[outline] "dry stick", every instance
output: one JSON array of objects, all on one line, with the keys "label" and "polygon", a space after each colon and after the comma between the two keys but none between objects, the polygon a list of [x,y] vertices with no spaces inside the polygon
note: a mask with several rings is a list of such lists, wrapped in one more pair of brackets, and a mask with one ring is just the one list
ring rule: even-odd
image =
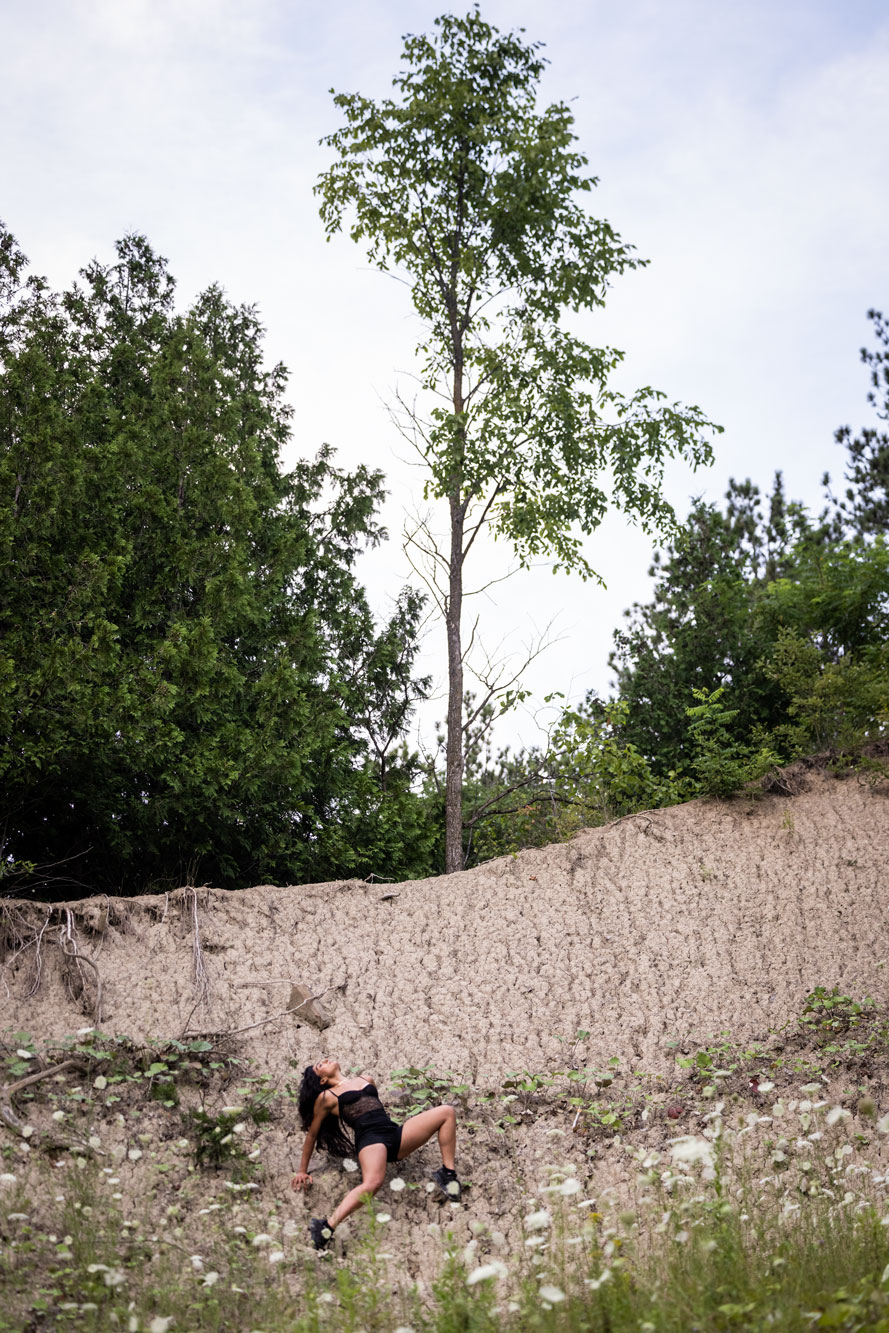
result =
[{"label": "dry stick", "polygon": [[200,1003],[200,999],[198,999],[193,1006],[183,1027],[180,1033],[180,1040],[185,1037],[188,1031],[188,1027],[196,1009],[197,1009]]},{"label": "dry stick", "polygon": [[61,1072],[67,1068],[74,1067],[83,1068],[83,1061],[75,1058],[70,1058],[58,1064],[41,1071],[31,1074],[4,1088],[5,1095],[8,1099],[25,1087]]},{"label": "dry stick", "polygon": [[344,989],[346,983],[340,983],[330,987],[316,995],[308,997],[297,1005],[280,1013],[243,1027],[227,1031],[182,1033],[191,1036],[224,1037],[236,1035],[249,1031],[289,1015],[295,1014],[300,1009],[334,990]]}]

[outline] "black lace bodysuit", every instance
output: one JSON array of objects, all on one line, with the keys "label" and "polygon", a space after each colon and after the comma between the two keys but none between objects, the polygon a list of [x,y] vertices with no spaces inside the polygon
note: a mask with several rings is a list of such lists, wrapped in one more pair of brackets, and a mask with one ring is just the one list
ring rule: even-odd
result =
[{"label": "black lace bodysuit", "polygon": [[351,1089],[337,1095],[340,1119],[354,1131],[357,1154],[368,1145],[380,1143],[386,1145],[388,1162],[397,1161],[401,1142],[402,1127],[391,1120],[381,1102],[376,1086],[371,1082],[360,1089]]}]

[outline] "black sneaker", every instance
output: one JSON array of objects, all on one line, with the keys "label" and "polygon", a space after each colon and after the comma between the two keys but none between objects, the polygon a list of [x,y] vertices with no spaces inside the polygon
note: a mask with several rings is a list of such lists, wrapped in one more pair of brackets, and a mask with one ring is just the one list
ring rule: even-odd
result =
[{"label": "black sneaker", "polygon": [[325,1218],[312,1218],[309,1225],[310,1238],[315,1249],[319,1251],[326,1250],[333,1236],[333,1230]]},{"label": "black sneaker", "polygon": [[461,1196],[462,1188],[455,1171],[453,1169],[443,1166],[433,1173],[432,1178],[445,1200],[449,1202],[458,1202]]}]

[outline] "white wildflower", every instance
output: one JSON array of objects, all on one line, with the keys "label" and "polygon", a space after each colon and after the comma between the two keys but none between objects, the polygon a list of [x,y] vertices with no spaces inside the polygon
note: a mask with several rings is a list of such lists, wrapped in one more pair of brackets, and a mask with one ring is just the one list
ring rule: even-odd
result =
[{"label": "white wildflower", "polygon": [[610,1279],[611,1275],[611,1269],[605,1268],[597,1279],[585,1279],[585,1285],[592,1290],[598,1290],[604,1283]]},{"label": "white wildflower", "polygon": [[358,1169],[358,1163],[354,1160],[347,1157],[342,1160],[342,1167],[345,1172],[350,1173],[355,1173]]},{"label": "white wildflower", "polygon": [[239,1106],[226,1106],[222,1108],[221,1114],[230,1117],[238,1117],[243,1111],[243,1107],[238,1105]]},{"label": "white wildflower", "polygon": [[212,1270],[203,1275],[201,1282],[206,1287],[213,1287],[219,1280],[220,1276],[218,1272],[214,1270]]},{"label": "white wildflower", "polygon": [[544,1284],[539,1289],[539,1294],[542,1300],[552,1304],[560,1303],[566,1299],[565,1294],[560,1288],[550,1284]]},{"label": "white wildflower", "polygon": [[391,1215],[387,1213],[383,1212],[378,1214],[376,1219],[379,1224],[384,1224],[388,1223],[391,1219]]},{"label": "white wildflower", "polygon": [[711,1143],[706,1140],[689,1136],[684,1136],[672,1142],[671,1154],[675,1162],[692,1164],[699,1161],[709,1165],[713,1165],[713,1148]]},{"label": "white wildflower", "polygon": [[125,1274],[122,1270],[115,1268],[109,1268],[103,1275],[103,1280],[106,1286],[114,1288],[122,1286],[126,1280]]},{"label": "white wildflower", "polygon": [[170,1326],[173,1322],[173,1317],[167,1317],[155,1316],[151,1321],[148,1327],[148,1333],[168,1333]]},{"label": "white wildflower", "polygon": [[878,1132],[882,1134],[889,1134],[889,1114],[886,1114],[876,1121],[875,1127]]},{"label": "white wildflower", "polygon": [[847,1109],[837,1105],[831,1108],[826,1117],[826,1122],[828,1126],[833,1126],[844,1120],[851,1119],[851,1112]]},{"label": "white wildflower", "polygon": [[466,1278],[466,1285],[471,1286],[491,1278],[499,1280],[508,1276],[508,1268],[501,1260],[493,1260],[474,1269]]},{"label": "white wildflower", "polygon": [[271,1235],[264,1233],[260,1233],[255,1235],[252,1241],[252,1246],[255,1248],[262,1248],[271,1244],[273,1239]]},{"label": "white wildflower", "polygon": [[538,1210],[528,1215],[524,1220],[525,1229],[530,1231],[541,1230],[546,1228],[550,1225],[551,1219],[550,1213],[546,1210]]},{"label": "white wildflower", "polygon": [[393,1192],[399,1192],[405,1190],[405,1182],[403,1179],[396,1177],[390,1182],[389,1187]]},{"label": "white wildflower", "polygon": [[138,1161],[143,1155],[141,1150],[137,1148],[130,1148],[128,1151],[127,1156],[130,1161]]},{"label": "white wildflower", "polygon": [[285,1253],[281,1250],[274,1250],[269,1253],[268,1259],[269,1263],[273,1265],[282,1262],[285,1258]]},{"label": "white wildflower", "polygon": [[190,1262],[194,1271],[203,1271],[204,1263],[203,1257],[197,1254],[193,1254],[190,1258]]},{"label": "white wildflower", "polygon": [[16,1184],[17,1178],[13,1173],[2,1173],[0,1176],[0,1186],[6,1187]]},{"label": "white wildflower", "polygon": [[104,1090],[108,1084],[107,1077],[100,1075],[93,1080],[93,1087],[99,1090]]},{"label": "white wildflower", "polygon": [[772,1091],[775,1085],[771,1080],[760,1081],[758,1085],[758,1090],[760,1093],[764,1093]]},{"label": "white wildflower", "polygon": [[88,1140],[88,1144],[92,1149],[97,1150],[101,1148],[101,1139],[96,1135],[91,1135]]}]

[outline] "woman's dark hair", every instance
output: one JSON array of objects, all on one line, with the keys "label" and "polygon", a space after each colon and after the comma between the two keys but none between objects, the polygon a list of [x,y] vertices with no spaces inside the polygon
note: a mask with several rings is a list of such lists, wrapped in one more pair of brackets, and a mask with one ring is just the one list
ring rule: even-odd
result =
[{"label": "woman's dark hair", "polygon": [[[317,1144],[329,1154],[341,1158],[354,1153],[354,1145],[343,1129],[339,1117],[329,1114],[323,1120],[318,1132]],[[317,1098],[325,1090],[313,1066],[307,1066],[303,1073],[298,1095],[298,1111],[304,1130],[308,1131],[313,1120]]]}]

